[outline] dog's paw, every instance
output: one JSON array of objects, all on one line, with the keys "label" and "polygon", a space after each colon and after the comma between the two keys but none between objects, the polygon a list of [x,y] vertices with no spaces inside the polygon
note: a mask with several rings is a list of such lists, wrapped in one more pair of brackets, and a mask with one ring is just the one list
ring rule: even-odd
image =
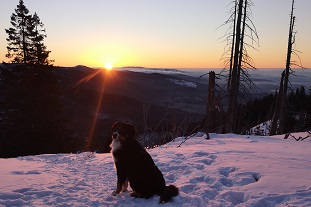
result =
[{"label": "dog's paw", "polygon": [[122,188],[121,192],[122,191],[123,192],[127,192],[128,190],[128,186],[127,185],[123,185]]},{"label": "dog's paw", "polygon": [[122,192],[127,192],[128,184],[128,180],[127,180],[123,183],[122,188]]},{"label": "dog's paw", "polygon": [[119,194],[115,191],[114,190],[111,194],[111,196],[115,196]]}]

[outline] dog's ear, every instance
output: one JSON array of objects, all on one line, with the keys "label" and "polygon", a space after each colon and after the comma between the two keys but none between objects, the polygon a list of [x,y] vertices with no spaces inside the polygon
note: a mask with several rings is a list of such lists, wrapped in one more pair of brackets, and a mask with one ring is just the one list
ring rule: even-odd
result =
[{"label": "dog's ear", "polygon": [[118,121],[114,123],[111,128],[112,131],[117,131],[118,127],[119,129],[120,122]]},{"label": "dog's ear", "polygon": [[127,133],[125,134],[127,134],[129,138],[134,138],[135,133],[135,129],[133,125],[128,123],[126,125],[126,129]]}]

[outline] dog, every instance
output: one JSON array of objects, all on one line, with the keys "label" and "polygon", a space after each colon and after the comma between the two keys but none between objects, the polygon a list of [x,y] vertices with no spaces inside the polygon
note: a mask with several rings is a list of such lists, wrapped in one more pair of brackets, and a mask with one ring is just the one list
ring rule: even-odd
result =
[{"label": "dog", "polygon": [[158,169],[149,153],[143,148],[135,138],[135,130],[134,126],[128,123],[120,122],[115,122],[112,127],[112,141],[111,145],[113,157],[117,173],[117,187],[115,191],[113,191],[111,195],[115,196],[123,191],[127,191],[128,181],[133,191],[130,195],[137,198],[143,198],[147,199],[155,195],[160,195],[160,203],[164,203],[168,201],[173,197],[179,195],[179,189],[173,185],[166,186],[162,172]]}]

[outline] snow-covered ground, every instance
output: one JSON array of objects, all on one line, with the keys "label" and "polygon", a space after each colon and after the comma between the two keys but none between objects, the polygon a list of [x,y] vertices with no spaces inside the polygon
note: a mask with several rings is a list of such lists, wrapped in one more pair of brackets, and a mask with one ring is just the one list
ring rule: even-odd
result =
[{"label": "snow-covered ground", "polygon": [[261,207],[276,206],[282,207],[311,206],[311,184],[310,180],[311,164],[311,141],[307,140],[298,142],[291,139],[284,140],[282,136],[270,137],[210,134],[211,139],[207,140],[205,134],[198,134],[183,143],[184,138],[179,138],[169,144],[156,148],[148,150],[159,168],[163,173],[168,184],[175,184],[180,190],[180,195],[174,198],[172,202],[164,204],[158,204],[159,197],[155,196],[147,200],[130,197],[128,191],[115,197],[110,195],[116,184],[116,175],[111,154],[94,154],[90,153],[72,154],[60,154],[31,156],[8,159],[0,159],[0,206],[204,206],[244,206]]}]

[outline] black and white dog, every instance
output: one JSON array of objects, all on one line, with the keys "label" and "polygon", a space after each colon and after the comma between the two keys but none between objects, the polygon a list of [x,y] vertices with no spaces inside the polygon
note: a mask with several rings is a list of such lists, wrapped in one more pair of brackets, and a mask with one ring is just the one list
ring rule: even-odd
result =
[{"label": "black and white dog", "polygon": [[122,191],[126,191],[129,183],[133,191],[130,196],[141,198],[149,198],[156,194],[160,196],[160,204],[169,201],[172,197],[177,196],[179,192],[178,188],[173,185],[166,186],[165,181],[161,172],[155,164],[153,160],[146,150],[141,146],[135,138],[135,130],[132,124],[121,122],[116,122],[112,127],[112,139],[111,148],[117,172],[117,186],[116,190],[112,192],[113,197]]}]

